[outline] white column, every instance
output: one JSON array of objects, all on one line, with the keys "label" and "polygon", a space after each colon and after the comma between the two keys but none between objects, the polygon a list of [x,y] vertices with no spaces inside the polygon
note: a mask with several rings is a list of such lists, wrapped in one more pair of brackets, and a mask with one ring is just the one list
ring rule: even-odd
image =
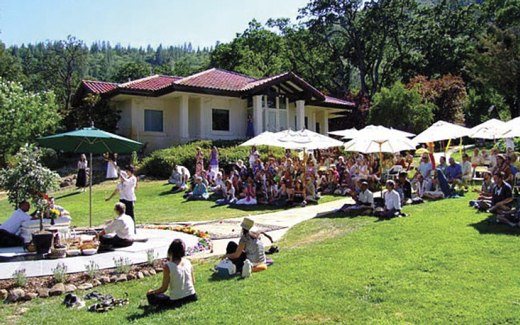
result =
[{"label": "white column", "polygon": [[309,130],[316,132],[316,113],[315,111],[311,113],[309,120]]},{"label": "white column", "polygon": [[258,96],[253,96],[253,112],[254,128],[255,136],[261,134],[263,131],[263,115],[262,100],[262,96],[260,95],[256,95]]},{"label": "white column", "polygon": [[303,100],[299,100],[297,101],[296,102],[296,122],[297,120],[296,130],[299,130],[305,127],[305,101]]},{"label": "white column", "polygon": [[329,113],[328,111],[324,111],[323,114],[323,122],[320,128],[321,134],[327,135],[329,130],[328,123],[329,117]]},{"label": "white column", "polygon": [[189,133],[189,97],[186,95],[182,95],[180,98],[179,122],[179,127],[181,142],[185,142],[189,141],[190,136]]}]

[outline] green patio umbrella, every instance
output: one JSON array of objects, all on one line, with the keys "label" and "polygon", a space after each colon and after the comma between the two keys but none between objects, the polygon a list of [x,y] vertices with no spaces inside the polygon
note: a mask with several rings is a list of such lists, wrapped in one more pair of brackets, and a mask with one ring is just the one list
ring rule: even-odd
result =
[{"label": "green patio umbrella", "polygon": [[130,153],[134,151],[139,151],[142,147],[142,143],[114,134],[92,127],[64,133],[58,134],[37,139],[40,146],[54,149],[60,151],[75,153],[90,153],[90,166],[89,203],[89,224],[92,228],[92,154],[113,153]]}]

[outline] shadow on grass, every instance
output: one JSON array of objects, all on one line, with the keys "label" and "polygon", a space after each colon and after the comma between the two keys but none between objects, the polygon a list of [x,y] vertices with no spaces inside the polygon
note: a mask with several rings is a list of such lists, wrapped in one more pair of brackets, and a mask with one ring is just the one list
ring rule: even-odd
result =
[{"label": "shadow on grass", "polygon": [[75,191],[77,192],[73,192],[66,194],[63,195],[58,197],[55,197],[55,200],[57,200],[73,196],[77,195],[82,193],[83,192]]},{"label": "shadow on grass", "polygon": [[495,219],[493,215],[489,215],[488,218],[484,219],[479,222],[468,225],[475,228],[481,235],[488,234],[507,235],[516,236],[520,235],[519,228],[513,228],[508,225],[494,222]]},{"label": "shadow on grass", "polygon": [[163,308],[159,308],[152,306],[147,305],[145,306],[140,306],[137,308],[143,310],[143,313],[135,313],[126,317],[128,321],[133,321],[151,316],[152,315],[162,313],[166,311],[172,309]]},{"label": "shadow on grass", "polygon": [[214,273],[210,276],[209,281],[212,282],[216,282],[234,280],[239,281],[245,279],[243,278],[238,274],[236,274],[232,276],[220,276],[216,273]]}]

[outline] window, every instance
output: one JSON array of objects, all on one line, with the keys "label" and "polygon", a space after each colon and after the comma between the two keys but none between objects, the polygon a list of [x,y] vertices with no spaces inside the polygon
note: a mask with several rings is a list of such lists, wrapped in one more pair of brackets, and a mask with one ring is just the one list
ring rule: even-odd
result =
[{"label": "window", "polygon": [[146,110],[145,108],[144,115],[144,131],[149,132],[163,132],[163,111],[157,110]]},{"label": "window", "polygon": [[212,130],[215,131],[229,131],[230,129],[230,125],[229,110],[221,109],[213,109],[212,112]]}]

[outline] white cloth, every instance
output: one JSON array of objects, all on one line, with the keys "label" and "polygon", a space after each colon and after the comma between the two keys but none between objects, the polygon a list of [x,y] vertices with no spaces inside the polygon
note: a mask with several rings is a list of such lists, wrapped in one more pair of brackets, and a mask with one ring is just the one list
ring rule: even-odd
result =
[{"label": "white cloth", "polygon": [[20,209],[15,210],[9,219],[4,222],[0,227],[0,229],[5,230],[13,234],[17,234],[20,232],[20,228],[23,222],[28,221],[32,219],[32,217],[22,210]]},{"label": "white cloth", "polygon": [[192,267],[191,262],[187,259],[183,258],[178,266],[176,263],[170,261],[165,264],[169,267],[170,271],[169,295],[171,300],[177,300],[192,295],[196,293],[194,288],[192,276]]},{"label": "white cloth", "polygon": [[134,222],[132,218],[125,214],[121,214],[118,218],[113,220],[106,226],[105,231],[107,233],[115,233],[119,237],[124,239],[133,240],[134,238]]},{"label": "white cloth", "polygon": [[393,210],[399,210],[401,209],[400,200],[400,196],[397,191],[393,190],[392,191],[388,191],[384,192],[384,193],[385,206],[387,210],[395,209]]},{"label": "white cloth", "polygon": [[86,169],[88,166],[88,162],[86,159],[84,162],[80,160],[79,162],[78,160],[77,168],[80,169]]},{"label": "white cloth", "polygon": [[118,162],[112,161],[108,161],[107,164],[107,168],[106,177],[107,179],[111,179],[118,178],[117,167],[116,169],[117,163]]},{"label": "white cloth", "polygon": [[471,180],[473,171],[472,166],[470,161],[464,161],[461,166],[462,170],[462,178],[465,179]]},{"label": "white cloth", "polygon": [[136,201],[135,190],[135,186],[136,188],[137,180],[136,178],[133,174],[132,176],[127,178],[123,177],[122,181],[118,183],[117,188],[120,192],[120,198],[121,200],[132,201]]},{"label": "white cloth", "polygon": [[257,202],[256,198],[251,197],[248,199],[247,197],[236,201],[235,204],[238,205],[256,205],[257,203]]}]

